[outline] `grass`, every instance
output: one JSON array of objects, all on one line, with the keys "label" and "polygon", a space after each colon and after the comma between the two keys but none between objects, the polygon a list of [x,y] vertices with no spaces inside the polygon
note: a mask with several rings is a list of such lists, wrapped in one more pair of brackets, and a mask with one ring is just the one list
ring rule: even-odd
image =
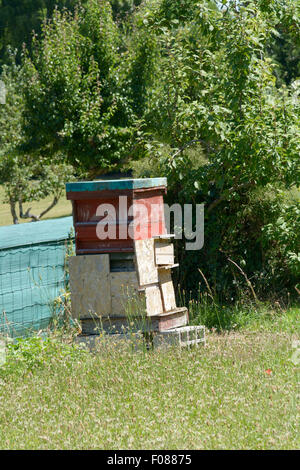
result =
[{"label": "grass", "polygon": [[227,330],[228,331],[243,329],[254,331],[286,331],[295,332],[300,330],[300,324],[299,307],[295,306],[289,306],[289,308],[284,308],[277,302],[270,303],[264,302],[254,303],[249,300],[238,301],[233,305],[222,305],[215,298],[211,298],[205,294],[198,300],[191,300],[189,303],[189,311],[190,323],[196,325],[203,325],[221,331]]},{"label": "grass", "polygon": [[[50,211],[46,215],[42,220],[61,217],[68,216],[72,214],[72,209],[71,202],[64,197],[62,197],[56,206]],[[0,184],[0,226],[10,225],[13,223],[11,214],[9,204],[3,202],[4,198],[4,188]],[[47,208],[52,201],[52,197],[50,197],[40,201],[24,204],[24,213],[30,206],[34,214],[39,214],[43,210]],[[31,221],[31,219],[19,219],[19,223],[26,223]]]},{"label": "grass", "polygon": [[292,340],[299,338],[300,309],[294,309],[287,313],[288,321],[274,322],[266,317],[262,328],[254,329],[254,324],[248,329],[220,334],[208,332],[206,348],[183,350],[171,349],[166,351],[138,352],[109,348],[93,355],[72,346],[64,345],[60,339],[51,338],[42,344],[37,338],[22,342],[19,348],[9,352],[6,365],[0,369],[0,449],[294,449],[299,447],[298,421],[299,417],[299,368],[291,360],[293,351]]}]

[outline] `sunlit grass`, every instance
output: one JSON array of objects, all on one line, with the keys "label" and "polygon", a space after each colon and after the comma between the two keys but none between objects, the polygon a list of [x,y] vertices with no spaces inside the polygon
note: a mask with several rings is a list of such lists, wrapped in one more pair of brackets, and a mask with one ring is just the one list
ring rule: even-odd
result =
[{"label": "sunlit grass", "polygon": [[[72,209],[71,202],[67,200],[65,196],[63,196],[55,207],[50,211],[45,216],[42,220],[61,217],[68,216],[72,214]],[[0,226],[11,225],[13,222],[11,214],[9,204],[3,202],[4,198],[4,191],[3,186],[0,185]],[[35,202],[24,204],[24,213],[31,206],[33,214],[38,214],[48,207],[52,200],[51,196],[43,200]],[[23,223],[30,222],[32,219],[19,219],[19,223]]]},{"label": "sunlit grass", "polygon": [[[66,351],[59,342],[41,354],[36,368],[30,356],[20,364],[20,358],[8,357],[9,368],[0,370],[0,448],[5,449],[178,449],[293,449],[299,447],[298,421],[299,417],[299,370],[291,360],[293,349],[293,340],[299,337],[298,332],[278,325],[271,331],[244,331],[222,334],[208,333],[206,348],[187,350],[170,349],[166,351],[136,352],[114,348],[95,354],[73,350]],[[299,312],[294,312],[295,320],[299,319]]]}]

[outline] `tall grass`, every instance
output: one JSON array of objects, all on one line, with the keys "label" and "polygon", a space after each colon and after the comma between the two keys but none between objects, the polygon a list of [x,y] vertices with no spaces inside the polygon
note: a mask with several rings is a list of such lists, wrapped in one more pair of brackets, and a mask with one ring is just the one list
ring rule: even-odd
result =
[{"label": "tall grass", "polygon": [[100,348],[97,354],[91,354],[72,344],[70,337],[49,337],[46,341],[36,338],[20,341],[8,348],[6,364],[0,368],[0,449],[294,449],[299,447],[297,403],[299,380],[297,365],[292,362],[292,341],[295,335],[281,329],[273,332],[243,332],[224,334],[209,333],[206,348],[157,350],[147,352],[117,347]]},{"label": "tall grass", "polygon": [[254,301],[247,292],[240,292],[239,299],[231,304],[225,304],[221,302],[217,295],[210,290],[204,290],[200,285],[196,296],[192,296],[191,293],[187,293],[179,288],[177,293],[180,305],[185,305],[188,307],[190,324],[195,325],[205,325],[208,329],[213,329],[219,332],[226,330],[237,330],[243,328],[253,329],[258,328],[263,328],[272,329],[272,323],[275,330],[281,323],[285,329],[288,326],[291,330],[295,329],[299,329],[299,305],[295,301],[289,305],[283,306],[277,302],[264,302]]}]

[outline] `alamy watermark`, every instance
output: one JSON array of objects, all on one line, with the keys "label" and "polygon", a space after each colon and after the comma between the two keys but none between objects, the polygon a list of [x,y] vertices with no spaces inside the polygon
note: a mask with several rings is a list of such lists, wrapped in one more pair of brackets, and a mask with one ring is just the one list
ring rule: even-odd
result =
[{"label": "alamy watermark", "polygon": [[3,81],[0,80],[0,104],[6,104],[6,87]]},{"label": "alamy watermark", "polygon": [[291,360],[295,366],[300,364],[300,341],[298,340],[294,340],[292,344],[292,349],[293,347],[294,351],[292,355]]},{"label": "alamy watermark", "polygon": [[157,234],[170,233],[171,229],[171,220],[173,220],[174,234],[175,239],[181,239],[186,238],[185,249],[189,251],[194,250],[200,250],[204,244],[204,204],[198,204],[194,206],[191,204],[174,204],[170,206],[167,204],[148,204],[141,201],[136,201],[129,206],[127,196],[120,196],[118,207],[108,203],[100,204],[97,208],[96,215],[101,220],[97,223],[96,232],[99,240],[118,240],[151,238]]},{"label": "alamy watermark", "polygon": [[4,365],[6,361],[6,344],[4,340],[0,339],[0,366]]}]

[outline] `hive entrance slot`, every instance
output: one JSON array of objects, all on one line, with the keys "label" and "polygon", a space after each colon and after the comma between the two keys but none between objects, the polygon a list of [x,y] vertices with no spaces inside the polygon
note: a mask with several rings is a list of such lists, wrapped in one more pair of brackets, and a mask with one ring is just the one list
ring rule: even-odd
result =
[{"label": "hive entrance slot", "polygon": [[135,271],[134,258],[134,254],[132,253],[111,253],[110,256],[110,272],[131,272]]}]

